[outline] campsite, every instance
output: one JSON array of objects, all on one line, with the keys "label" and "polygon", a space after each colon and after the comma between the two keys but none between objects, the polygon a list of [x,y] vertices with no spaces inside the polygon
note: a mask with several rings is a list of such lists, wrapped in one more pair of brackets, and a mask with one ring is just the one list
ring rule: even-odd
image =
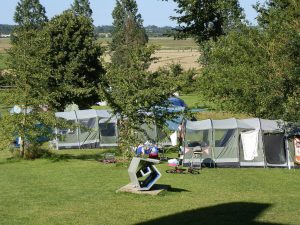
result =
[{"label": "campsite", "polygon": [[88,224],[95,225],[298,225],[300,220],[300,102],[300,56],[300,2],[292,0],[231,0],[168,0],[154,1],[132,0],[67,0],[55,2],[48,0],[1,0],[0,12],[0,225],[60,225]]}]

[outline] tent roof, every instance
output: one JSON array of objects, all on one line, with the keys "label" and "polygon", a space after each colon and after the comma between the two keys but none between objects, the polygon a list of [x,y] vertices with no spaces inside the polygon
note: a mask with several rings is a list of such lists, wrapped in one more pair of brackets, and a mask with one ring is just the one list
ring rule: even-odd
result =
[{"label": "tent roof", "polygon": [[168,100],[170,103],[171,104],[174,106],[185,107],[186,107],[186,106],[185,102],[181,99],[175,97],[172,97],[168,98]]},{"label": "tent roof", "polygon": [[106,122],[110,117],[112,119],[109,121],[116,121],[116,117],[110,112],[106,110],[97,110],[91,109],[89,110],[81,110],[66,112],[59,112],[55,113],[55,116],[61,118],[68,120],[85,119],[98,117],[103,118],[105,118]]},{"label": "tent roof", "polygon": [[237,120],[238,126],[240,128],[256,129],[260,129],[260,119],[258,118],[251,118],[249,119],[241,119]]},{"label": "tent roof", "polygon": [[197,121],[186,121],[186,128],[192,130],[207,130],[212,128],[211,120],[209,119],[205,120]]},{"label": "tent roof", "polygon": [[237,128],[237,122],[235,118],[229,118],[231,119],[217,120],[212,120],[213,128],[216,129],[233,129]]},{"label": "tent roof", "polygon": [[280,125],[282,122],[278,120],[268,120],[262,119],[260,120],[261,124],[261,129],[265,131],[282,131],[282,127],[281,129]]},{"label": "tent roof", "polygon": [[209,120],[193,121],[186,121],[186,129],[197,130],[218,129],[234,129],[238,128],[247,129],[260,129],[264,131],[274,132],[278,131],[282,131],[282,130],[279,125],[281,121],[273,120],[268,120],[256,118],[246,119],[241,119],[229,118],[231,119],[217,120]]}]

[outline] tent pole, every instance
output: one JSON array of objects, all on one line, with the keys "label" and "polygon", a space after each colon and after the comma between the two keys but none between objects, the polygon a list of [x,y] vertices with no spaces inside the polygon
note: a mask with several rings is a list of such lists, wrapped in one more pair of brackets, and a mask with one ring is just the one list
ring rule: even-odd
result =
[{"label": "tent pole", "polygon": [[286,154],[287,166],[289,170],[291,169],[290,160],[289,148],[288,139],[289,135],[287,134],[286,129],[285,122],[283,122],[284,132],[285,146]]},{"label": "tent pole", "polygon": [[260,126],[259,129],[261,139],[262,147],[261,145],[264,159],[264,168],[265,168],[267,167],[266,158],[264,144],[264,140],[263,136],[264,134],[262,130],[261,121],[261,120],[262,119],[258,118]]},{"label": "tent pole", "polygon": [[55,128],[56,140],[56,150],[59,150],[59,147],[58,144],[59,146],[58,141],[58,130],[59,129]]},{"label": "tent pole", "polygon": [[96,111],[97,117],[95,118],[97,118],[96,122],[97,120],[97,127],[98,137],[99,143],[98,141],[99,145],[98,145],[100,149],[100,142],[101,144],[100,140],[101,142],[100,137],[100,115],[99,117]]},{"label": "tent pole", "polygon": [[211,126],[211,134],[212,148],[212,156],[213,160],[214,168],[216,167],[215,158],[214,150],[215,146],[214,133],[213,123],[211,119],[210,118]]},{"label": "tent pole", "polygon": [[[75,128],[77,129],[77,135],[78,145],[78,149],[82,148],[80,146],[79,132],[79,127]],[[78,116],[77,115],[76,110],[74,110],[75,115],[77,124],[79,124]]]}]

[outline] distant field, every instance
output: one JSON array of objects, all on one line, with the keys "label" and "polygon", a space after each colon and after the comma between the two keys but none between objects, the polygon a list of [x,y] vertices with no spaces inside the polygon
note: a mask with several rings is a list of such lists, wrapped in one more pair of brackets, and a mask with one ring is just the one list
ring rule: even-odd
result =
[{"label": "distant field", "polygon": [[[182,67],[186,70],[193,68],[200,68],[198,61],[200,55],[197,44],[195,43],[193,39],[177,40],[172,39],[174,38],[150,38],[149,44],[153,44],[159,47],[154,56],[158,58],[151,66],[150,69],[152,71],[156,70],[160,67],[167,66],[174,63],[178,63],[182,65]],[[7,49],[11,47],[9,38],[0,38],[0,70],[5,69],[4,62],[5,55],[3,55]],[[109,38],[101,38],[97,41],[106,47],[111,40],[110,38]],[[109,56],[105,56],[104,59],[105,61],[109,61]]]},{"label": "distant field", "polygon": [[[149,40],[149,44],[151,44],[156,45],[160,47],[160,50],[191,50],[189,49],[197,50],[198,48],[197,44],[193,41],[195,40],[189,38],[184,40],[174,40],[174,38],[169,38],[166,37],[162,38],[150,38]],[[104,45],[104,46],[109,45],[107,44],[111,42],[111,39],[109,38],[99,38],[98,41],[100,43]]]},{"label": "distant field", "polygon": [[5,50],[9,49],[11,47],[10,43],[10,39],[8,38],[0,38],[0,53],[5,53]]},{"label": "distant field", "polygon": [[[198,60],[200,56],[197,45],[193,39],[179,40],[175,40],[172,38],[150,38],[149,44],[155,44],[159,48],[154,55],[157,59],[150,67],[151,72],[152,71],[156,70],[160,67],[167,66],[174,63],[178,63],[182,65],[182,67],[186,70],[193,68],[199,69],[200,67]],[[108,38],[102,38],[97,40],[104,46],[108,46],[106,45],[112,40]],[[104,59],[105,61],[109,61],[109,56],[105,56]]]}]

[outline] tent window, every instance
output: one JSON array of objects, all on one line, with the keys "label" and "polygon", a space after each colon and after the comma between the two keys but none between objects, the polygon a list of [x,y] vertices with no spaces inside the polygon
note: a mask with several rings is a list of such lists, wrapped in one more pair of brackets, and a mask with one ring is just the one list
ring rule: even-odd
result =
[{"label": "tent window", "polygon": [[227,130],[215,130],[215,147],[225,147],[230,139],[231,139],[234,134],[235,129],[231,129]]},{"label": "tent window", "polygon": [[88,119],[83,119],[79,120],[80,124],[80,128],[81,132],[87,132],[91,129],[95,127],[96,119],[94,118],[90,118]]},{"label": "tent window", "polygon": [[210,145],[209,138],[209,130],[193,130],[187,129],[185,138],[187,142],[189,147],[202,146],[206,146]]},{"label": "tent window", "polygon": [[68,120],[70,121],[65,121],[69,124],[70,124],[71,127],[72,127],[74,123],[74,127],[73,128],[62,128],[58,129],[58,133],[62,135],[70,134],[74,134],[76,133],[75,130],[76,132],[75,123],[77,121],[73,120]]},{"label": "tent window", "polygon": [[115,124],[113,123],[101,123],[99,124],[100,130],[101,137],[102,136],[115,136],[116,132]]}]

